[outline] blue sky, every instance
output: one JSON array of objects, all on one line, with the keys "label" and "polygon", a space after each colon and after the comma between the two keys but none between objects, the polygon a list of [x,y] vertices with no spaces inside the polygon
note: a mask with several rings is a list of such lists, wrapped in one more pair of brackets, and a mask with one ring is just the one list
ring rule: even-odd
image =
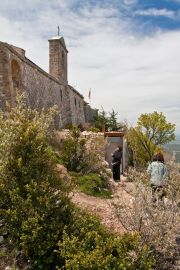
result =
[{"label": "blue sky", "polygon": [[141,113],[148,113],[154,110],[165,113],[167,120],[176,124],[178,133],[180,133],[180,17],[180,0],[83,0],[12,0],[0,1],[0,40],[24,48],[28,57],[48,72],[48,39],[57,35],[57,25],[60,26],[61,33],[64,37],[69,51],[68,59],[69,65],[69,83],[75,87],[88,99],[87,95],[90,88],[92,93],[91,106],[98,108],[103,107],[108,112],[114,109],[118,112],[120,121],[126,119],[133,126]]}]

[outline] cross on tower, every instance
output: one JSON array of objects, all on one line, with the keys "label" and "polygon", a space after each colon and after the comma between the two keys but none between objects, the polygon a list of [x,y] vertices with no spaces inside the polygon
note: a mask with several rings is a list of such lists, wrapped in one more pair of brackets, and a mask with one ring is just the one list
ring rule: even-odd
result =
[{"label": "cross on tower", "polygon": [[60,29],[58,25],[58,36],[60,36]]}]

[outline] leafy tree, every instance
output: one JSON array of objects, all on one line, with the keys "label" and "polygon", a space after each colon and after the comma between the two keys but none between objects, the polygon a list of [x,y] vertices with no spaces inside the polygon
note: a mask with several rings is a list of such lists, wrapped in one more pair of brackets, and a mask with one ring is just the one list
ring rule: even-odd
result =
[{"label": "leafy tree", "polygon": [[130,129],[127,136],[129,144],[132,149],[134,156],[135,161],[136,161],[140,164],[144,165],[146,162],[151,160],[155,151],[160,151],[158,150],[162,149],[163,145],[175,139],[175,125],[166,121],[166,117],[162,114],[164,113],[159,113],[155,111],[155,112],[147,114],[142,114],[138,119],[137,126],[133,128],[130,128]]}]

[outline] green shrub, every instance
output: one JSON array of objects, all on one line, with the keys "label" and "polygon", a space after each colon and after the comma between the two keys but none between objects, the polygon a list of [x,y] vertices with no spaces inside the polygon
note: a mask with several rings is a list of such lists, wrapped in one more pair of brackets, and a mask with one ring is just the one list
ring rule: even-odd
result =
[{"label": "green shrub", "polygon": [[88,130],[96,133],[100,132],[100,129],[96,127],[92,127]]},{"label": "green shrub", "polygon": [[[17,107],[6,113],[0,112],[0,218],[4,223],[3,230],[9,234],[8,239],[13,249],[24,254],[29,261],[32,269],[44,269],[48,270],[61,269],[81,270],[86,269],[133,269],[151,269],[152,260],[149,256],[148,250],[141,248],[141,244],[138,236],[123,236],[126,238],[118,238],[108,234],[94,217],[90,217],[83,212],[78,210],[71,204],[67,195],[67,191],[68,187],[59,178],[56,172],[56,159],[52,150],[49,146],[47,136],[53,116],[53,111],[45,112],[39,112],[26,108],[21,96],[17,101]],[[93,177],[100,186],[102,184],[95,174]],[[92,188],[96,190],[94,182]]]},{"label": "green shrub", "polygon": [[76,270],[91,270],[89,269],[98,270],[123,270],[121,269],[130,270],[135,270],[139,269],[144,270],[151,270],[154,263],[154,258],[150,255],[146,246],[143,246],[138,235],[136,234],[132,235],[126,234],[120,237],[115,236],[111,235],[104,231],[102,226],[92,217],[79,213],[75,218],[74,222],[75,226],[71,226],[70,231],[68,227],[63,236],[63,241],[59,242],[60,254],[65,260],[65,268],[59,268],[57,269]]},{"label": "green shrub", "polygon": [[73,128],[71,131],[71,136],[64,141],[63,146],[61,153],[61,158],[63,163],[66,168],[70,171],[80,172],[81,171],[87,166],[86,161],[84,157],[85,151],[85,139],[81,138],[80,135],[80,130],[77,128]]},{"label": "green shrub", "polygon": [[24,189],[27,193],[26,198],[23,198],[19,188],[10,191],[11,207],[3,211],[7,225],[6,229],[10,232],[10,238],[15,246],[25,254],[28,259],[30,259],[31,265],[36,269],[52,269],[56,265],[63,265],[62,258],[58,257],[56,252],[58,240],[62,238],[62,233],[65,225],[69,224],[71,217],[71,209],[68,205],[68,200],[62,192],[56,193],[53,192],[48,182],[44,181],[38,184],[36,182],[32,182],[26,185]]},{"label": "green shrub", "polygon": [[66,187],[56,173],[56,165],[53,152],[49,146],[47,136],[53,115],[53,111],[45,112],[39,112],[25,108],[22,96],[18,101],[17,106],[8,113],[0,112],[0,219],[4,220],[5,224],[3,228],[9,235],[9,239],[14,247],[24,253],[30,261],[34,269],[53,269],[57,265],[64,265],[60,257],[56,254],[57,243],[62,236],[63,230],[65,225],[69,224],[71,218],[72,208],[66,193]]},{"label": "green shrub", "polygon": [[80,190],[85,193],[89,195],[100,197],[108,198],[111,197],[112,193],[109,186],[107,179],[105,179],[100,175],[96,173],[92,173],[84,175],[80,173],[71,172],[72,180],[78,187],[79,185]]},{"label": "green shrub", "polygon": [[95,173],[102,174],[105,179],[106,175],[109,179],[109,173],[107,170],[105,162],[105,145],[106,143],[103,136],[93,135],[88,136],[82,135],[79,129],[75,128],[71,130],[69,136],[64,140],[61,152],[60,153],[62,162],[69,171],[80,172],[84,174],[91,173]]},{"label": "green shrub", "polygon": [[72,130],[77,129],[77,126],[72,124],[68,124],[67,126],[66,124],[66,129]]}]

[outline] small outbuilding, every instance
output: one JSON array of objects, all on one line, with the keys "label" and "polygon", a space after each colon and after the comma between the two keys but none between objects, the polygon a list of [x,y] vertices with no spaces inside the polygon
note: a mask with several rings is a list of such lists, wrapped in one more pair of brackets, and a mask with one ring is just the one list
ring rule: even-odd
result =
[{"label": "small outbuilding", "polygon": [[104,136],[105,136],[107,142],[106,147],[106,151],[105,158],[108,163],[111,169],[112,167],[111,163],[112,161],[112,154],[116,148],[120,145],[122,146],[123,150],[123,155],[121,165],[121,171],[123,174],[126,167],[127,161],[126,162],[126,157],[127,143],[123,132],[104,132]]}]

